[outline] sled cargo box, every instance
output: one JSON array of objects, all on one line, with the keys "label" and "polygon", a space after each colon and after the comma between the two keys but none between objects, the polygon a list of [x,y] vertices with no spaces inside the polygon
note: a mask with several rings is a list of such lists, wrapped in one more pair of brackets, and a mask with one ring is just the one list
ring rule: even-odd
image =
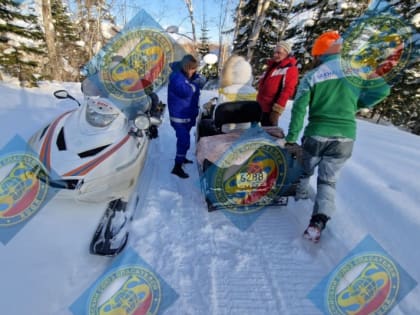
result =
[{"label": "sled cargo box", "polygon": [[234,209],[238,211],[274,205],[286,205],[289,196],[295,195],[296,186],[302,171],[302,151],[301,146],[285,147],[284,133],[280,127],[263,127],[259,125],[261,110],[258,102],[248,101],[225,103],[218,105],[211,119],[200,116],[197,123],[197,137],[196,152],[200,177],[200,183],[209,211],[220,209]]}]

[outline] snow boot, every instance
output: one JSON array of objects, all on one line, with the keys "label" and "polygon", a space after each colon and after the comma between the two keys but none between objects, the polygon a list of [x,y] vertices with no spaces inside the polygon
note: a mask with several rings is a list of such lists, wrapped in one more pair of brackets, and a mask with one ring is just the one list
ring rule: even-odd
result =
[{"label": "snow boot", "polygon": [[303,237],[306,239],[311,241],[315,243],[319,242],[321,235],[323,229],[325,229],[326,224],[329,219],[329,217],[323,214],[316,214],[311,217],[311,219],[309,225],[307,228],[304,232]]},{"label": "snow boot", "polygon": [[187,173],[186,174],[182,168],[182,164],[178,164],[176,163],[173,168],[171,172],[171,173],[176,175],[180,177],[181,178],[187,178],[190,176]]},{"label": "snow boot", "polygon": [[193,164],[193,161],[186,158],[184,158],[184,160],[183,164]]}]

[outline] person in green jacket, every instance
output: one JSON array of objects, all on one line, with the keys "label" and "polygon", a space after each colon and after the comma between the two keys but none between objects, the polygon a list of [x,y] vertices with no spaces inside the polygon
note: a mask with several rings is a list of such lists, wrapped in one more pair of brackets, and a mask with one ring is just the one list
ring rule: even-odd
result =
[{"label": "person in green jacket", "polygon": [[351,157],[356,131],[355,113],[361,108],[374,106],[390,94],[390,88],[383,79],[379,77],[375,78],[376,82],[372,85],[372,80],[363,79],[352,71],[344,70],[340,54],[343,40],[337,31],[329,31],[319,36],[313,44],[312,53],[318,66],[307,73],[299,84],[286,139],[286,146],[296,144],[299,135],[303,127],[307,109],[309,106],[308,120],[302,140],[303,154],[303,174],[298,185],[295,198],[296,200],[309,198],[309,179],[314,173],[315,168],[318,167],[317,188],[312,214],[309,225],[302,236],[307,239],[318,243],[322,232],[335,209],[335,187],[339,172],[346,160]]}]

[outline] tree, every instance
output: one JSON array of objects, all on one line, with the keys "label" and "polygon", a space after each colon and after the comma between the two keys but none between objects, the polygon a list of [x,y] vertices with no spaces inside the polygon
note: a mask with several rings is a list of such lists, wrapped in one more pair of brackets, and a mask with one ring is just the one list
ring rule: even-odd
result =
[{"label": "tree", "polygon": [[42,0],[42,13],[44,29],[45,36],[48,53],[49,61],[47,65],[47,71],[49,77],[55,80],[61,80],[62,76],[61,75],[61,71],[62,67],[59,58],[56,48],[55,29],[52,17],[52,13],[51,0]]},{"label": "tree", "polygon": [[303,74],[312,67],[311,63],[312,59],[310,55],[313,40],[325,31],[333,29],[343,33],[349,26],[356,19],[366,10],[369,0],[359,0],[353,1],[345,0],[340,2],[334,1],[319,0],[312,2],[301,2],[291,8],[291,15],[290,20],[292,26],[285,31],[285,39],[293,39],[294,44],[293,49],[295,56],[298,60],[301,66],[301,74]]},{"label": "tree", "polygon": [[210,48],[209,43],[208,31],[207,24],[204,11],[203,12],[203,23],[201,29],[201,34],[200,41],[198,47],[198,52],[200,55],[202,57],[208,53],[209,53]]},{"label": "tree", "polygon": [[14,77],[18,78],[22,86],[31,86],[36,85],[36,81],[42,77],[39,67],[39,62],[42,57],[46,55],[44,44],[44,37],[36,15],[31,12],[30,8],[24,10],[15,2],[11,0],[2,0],[0,10],[0,20],[6,23],[0,23],[0,70],[5,73]]},{"label": "tree", "polygon": [[261,29],[266,16],[266,12],[270,5],[271,1],[269,0],[258,0],[255,16],[254,22],[253,22],[249,38],[248,39],[248,44],[247,53],[246,55],[248,60],[252,60],[253,50],[256,45],[257,47],[257,41],[259,37]]},{"label": "tree", "polygon": [[84,48],[85,52],[86,61],[90,60],[110,38],[109,33],[105,33],[104,30],[105,26],[115,34],[118,29],[115,24],[115,20],[113,16],[110,12],[110,5],[104,0],[76,0],[77,7],[75,24],[78,25],[78,32],[80,35],[80,40]]},{"label": "tree", "polygon": [[288,24],[288,15],[291,5],[291,1],[285,1],[280,3],[276,1],[249,1],[245,3],[240,2],[237,8],[236,21],[239,24],[235,30],[234,47],[233,52],[246,57],[250,62],[253,67],[254,75],[257,76],[261,74],[267,59],[271,57],[274,47],[278,41],[282,39],[284,31]]},{"label": "tree", "polygon": [[[390,96],[375,107],[371,113],[371,117],[386,119],[395,125],[410,129],[414,133],[420,134],[419,82],[418,77],[420,71],[418,59],[419,44],[418,33],[418,26],[410,25],[417,11],[416,1],[408,0],[400,0],[389,3],[385,1],[372,1],[368,10],[368,0],[350,1],[346,0],[339,2],[331,1],[301,2],[292,9],[291,27],[287,29],[286,36],[295,42],[294,48],[296,56],[304,66],[301,70],[302,76],[311,66],[311,58],[309,54],[312,45],[311,41],[326,30],[334,29],[343,34],[345,43],[356,26],[367,19],[384,16],[384,21],[395,18],[407,24],[400,28],[406,38],[404,49],[413,55],[397,62],[405,62],[404,68],[397,66],[385,78],[392,87]],[[382,63],[381,59],[386,52],[376,47],[377,56],[368,56],[373,62],[373,69]],[[387,36],[378,31],[374,31],[385,38],[379,41],[379,47],[384,47],[387,41],[392,45],[392,36],[396,35]],[[411,35],[405,34],[412,27]],[[389,26],[384,25],[384,29],[390,30]],[[349,55],[345,57],[358,57]],[[371,45],[373,43],[365,43]]]},{"label": "tree", "polygon": [[[218,54],[217,73],[220,73],[227,55],[228,55],[232,40],[230,38],[235,29],[237,32],[237,27],[229,29],[224,29],[227,27],[230,27],[226,25],[227,17],[230,12],[230,8],[232,4],[232,0],[220,0],[220,9],[221,15],[220,13],[219,19],[217,23],[218,31],[218,43],[219,41],[218,50]],[[239,0],[239,7],[243,1],[244,0]]]},{"label": "tree", "polygon": [[[409,130],[415,134],[420,135],[420,84],[419,77],[420,69],[419,52],[420,40],[418,36],[419,32],[419,24],[411,23],[417,13],[417,6],[416,1],[404,0],[392,2],[392,6],[382,8],[383,11],[390,12],[392,17],[399,18],[401,22],[402,38],[405,34],[404,50],[404,54],[398,62],[403,62],[405,59],[406,64],[401,70],[397,69],[388,79],[392,87],[390,96],[372,110],[371,117],[377,117],[377,122],[382,118],[391,122],[395,125]],[[393,25],[398,24],[394,22]]]},{"label": "tree", "polygon": [[187,7],[189,14],[191,26],[192,32],[192,36],[194,48],[196,49],[197,45],[197,40],[195,27],[195,23],[193,7],[192,0],[185,0],[185,3]]},{"label": "tree", "polygon": [[77,33],[77,27],[71,19],[71,15],[67,7],[61,0],[51,0],[52,10],[52,15],[55,32],[57,54],[60,61],[62,79],[66,81],[77,81],[79,78],[79,69],[82,64],[86,63],[83,52],[82,47],[79,42],[79,36]]}]

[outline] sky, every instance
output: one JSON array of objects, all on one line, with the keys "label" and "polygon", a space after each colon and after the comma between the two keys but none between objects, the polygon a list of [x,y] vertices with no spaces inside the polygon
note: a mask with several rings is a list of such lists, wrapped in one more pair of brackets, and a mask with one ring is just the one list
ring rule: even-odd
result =
[{"label": "sky", "polygon": [[[142,8],[148,12],[164,29],[174,25],[179,27],[179,32],[187,36],[192,37],[190,20],[188,11],[184,0],[170,0],[148,1],[135,1],[129,0],[123,2],[121,0],[114,5],[118,11],[117,17],[127,16],[127,22]],[[218,42],[219,27],[220,5],[221,0],[217,1],[195,0],[193,3],[194,14],[196,25],[196,34],[198,39],[201,35],[201,30],[203,22],[203,10],[205,15],[209,37],[212,42]],[[228,8],[231,13],[227,15],[226,29],[232,26],[232,14],[237,2],[236,0],[223,0],[225,4],[227,1],[229,4]],[[124,2],[126,3],[126,10],[124,10]]]},{"label": "sky", "polygon": [[[187,156],[195,162],[184,167],[190,178],[182,179],[170,174],[175,154],[175,137],[166,112],[157,138],[151,142],[137,188],[139,203],[130,227],[130,236],[126,249],[117,257],[111,258],[89,255],[88,245],[106,205],[102,203],[87,203],[64,199],[57,194],[40,210],[7,242],[0,242],[0,306],[2,314],[25,315],[75,315],[98,314],[97,309],[118,305],[118,296],[126,297],[126,302],[150,301],[150,314],[183,315],[211,314],[224,315],[297,315],[350,314],[373,307],[365,300],[377,302],[378,314],[401,315],[420,314],[420,270],[419,266],[420,194],[419,176],[420,144],[419,137],[391,126],[357,120],[357,139],[352,157],[343,168],[337,187],[337,209],[317,245],[302,239],[302,233],[308,223],[312,207],[311,200],[295,202],[291,197],[287,206],[262,208],[249,221],[249,226],[242,230],[237,224],[238,216],[223,210],[208,212],[200,190],[194,142]],[[0,82],[0,133],[1,177],[6,175],[4,160],[5,147],[17,136],[25,141],[59,114],[75,108],[75,103],[55,99],[51,92],[63,88],[82,101],[79,83],[44,83],[38,88],[23,89],[11,83]],[[285,130],[290,119],[290,103],[279,122]],[[216,91],[202,91],[201,104],[215,95]],[[157,93],[166,103],[166,86]]]}]

